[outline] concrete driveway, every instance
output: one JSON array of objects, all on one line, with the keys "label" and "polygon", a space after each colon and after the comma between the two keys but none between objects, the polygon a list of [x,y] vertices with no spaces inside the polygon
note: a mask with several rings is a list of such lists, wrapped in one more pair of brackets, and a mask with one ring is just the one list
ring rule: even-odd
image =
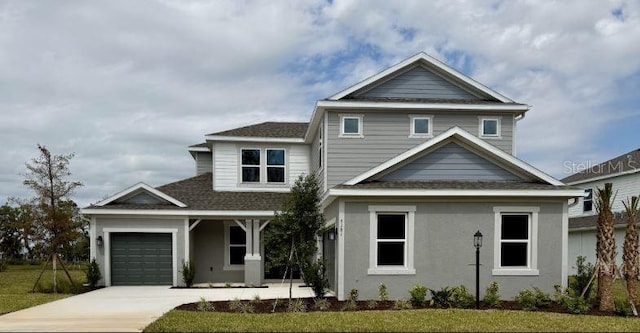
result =
[{"label": "concrete driveway", "polygon": [[[246,299],[251,299],[257,294],[263,299],[288,298],[288,286],[284,286],[272,284],[267,288],[207,288],[175,289],[165,286],[143,286],[109,287],[29,308],[0,316],[0,331],[39,331],[126,332],[139,332],[163,314],[177,306],[186,303],[197,302],[202,296],[211,301],[230,300],[235,298]],[[293,297],[311,297],[314,293],[308,288],[302,288],[294,286]]]}]

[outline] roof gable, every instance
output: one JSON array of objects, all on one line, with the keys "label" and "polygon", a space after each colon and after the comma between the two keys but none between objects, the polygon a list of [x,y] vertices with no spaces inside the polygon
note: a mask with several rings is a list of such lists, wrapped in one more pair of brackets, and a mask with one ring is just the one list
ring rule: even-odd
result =
[{"label": "roof gable", "polygon": [[453,127],[445,132],[395,157],[364,173],[355,177],[344,183],[346,185],[354,185],[364,181],[374,179],[390,172],[406,164],[427,153],[445,145],[453,140],[466,149],[483,156],[504,169],[523,178],[528,178],[533,179],[547,183],[551,185],[560,186],[564,185],[563,183],[522,161],[458,127]]},{"label": "roof gable", "polygon": [[421,52],[375,75],[328,98],[330,100],[337,100],[344,99],[355,93],[354,96],[368,90],[379,86],[386,81],[392,79],[408,70],[419,66],[430,71],[446,81],[452,83],[460,89],[469,92],[470,95],[475,95],[481,97],[480,99],[496,100],[505,103],[514,103],[514,101],[485,86],[438,60],[430,56],[425,53]]},{"label": "roof gable", "polygon": [[125,203],[130,204],[155,205],[159,204],[172,205],[183,208],[184,207],[188,207],[184,203],[144,183],[140,182],[94,205],[97,206],[105,206],[113,204],[121,204]]},{"label": "roof gable", "polygon": [[417,154],[415,159],[399,164],[397,168],[390,168],[391,171],[377,178],[382,181],[443,181],[447,180],[454,181],[520,181],[524,179],[485,158],[463,147],[455,142],[454,139],[443,145],[429,152],[421,154]]},{"label": "roof gable", "polygon": [[474,94],[447,80],[432,70],[420,65],[415,65],[385,80],[381,80],[363,88],[345,97],[345,99],[361,99],[365,100],[376,99],[395,99],[418,100],[445,100],[478,101],[483,99],[479,96]]}]

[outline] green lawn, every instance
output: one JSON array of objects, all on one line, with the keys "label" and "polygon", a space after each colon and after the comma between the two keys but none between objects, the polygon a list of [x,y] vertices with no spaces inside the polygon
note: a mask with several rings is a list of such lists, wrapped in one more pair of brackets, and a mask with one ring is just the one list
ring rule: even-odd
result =
[{"label": "green lawn", "polygon": [[[0,272],[0,314],[11,312],[60,299],[71,296],[71,294],[57,294],[31,293],[34,284],[40,272],[42,266],[38,265],[9,265],[6,271]],[[70,271],[71,276],[76,280],[84,283],[86,279],[84,266],[79,267],[67,267]],[[52,274],[50,265],[42,278],[46,281],[52,281]],[[58,271],[58,279],[68,279],[61,267]]]},{"label": "green lawn", "polygon": [[280,313],[270,314],[245,314],[206,312],[195,312],[174,310],[169,312],[145,328],[145,332],[228,331],[636,331],[640,331],[640,318],[585,316],[539,312],[484,310],[479,311],[455,309],[445,310],[424,309],[420,310],[341,312]]}]

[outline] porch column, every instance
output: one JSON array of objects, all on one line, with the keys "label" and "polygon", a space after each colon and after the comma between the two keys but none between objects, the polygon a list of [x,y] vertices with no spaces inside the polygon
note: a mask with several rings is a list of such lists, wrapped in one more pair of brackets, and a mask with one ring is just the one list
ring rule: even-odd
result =
[{"label": "porch column", "polygon": [[245,220],[246,236],[246,253],[244,258],[245,262],[244,268],[245,280],[245,284],[249,286],[251,285],[258,286],[262,285],[262,260],[260,254],[260,220]]}]

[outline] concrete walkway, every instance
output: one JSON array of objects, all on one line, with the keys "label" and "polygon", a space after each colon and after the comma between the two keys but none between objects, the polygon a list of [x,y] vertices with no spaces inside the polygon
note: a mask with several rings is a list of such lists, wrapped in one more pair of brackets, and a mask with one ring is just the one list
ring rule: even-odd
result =
[{"label": "concrete walkway", "polygon": [[[166,312],[181,304],[196,302],[202,297],[210,301],[230,300],[235,298],[246,299],[251,299],[258,295],[263,299],[288,298],[288,286],[282,286],[278,284],[272,284],[267,288],[212,288],[172,289],[166,286],[142,286],[110,287],[78,295],[0,316],[0,331],[32,331],[49,332],[53,331],[112,332],[139,332]],[[314,293],[308,288],[302,288],[294,286],[293,297],[312,297]]]}]

